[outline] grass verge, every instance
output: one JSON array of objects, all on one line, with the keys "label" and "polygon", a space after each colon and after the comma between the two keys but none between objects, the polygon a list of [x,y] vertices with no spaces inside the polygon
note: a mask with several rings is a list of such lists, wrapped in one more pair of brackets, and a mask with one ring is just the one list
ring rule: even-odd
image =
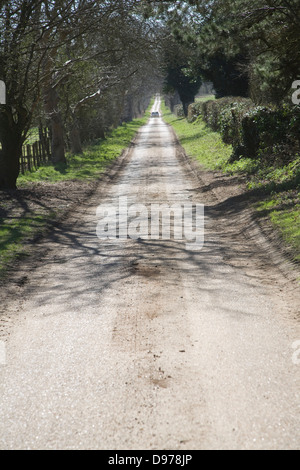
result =
[{"label": "grass verge", "polygon": [[140,119],[136,119],[129,123],[125,123],[121,126],[111,132],[109,136],[105,139],[99,140],[92,144],[86,147],[82,155],[67,155],[67,164],[58,164],[55,166],[48,164],[40,167],[34,172],[26,172],[25,175],[20,175],[18,179],[18,187],[25,187],[29,182],[46,181],[54,184],[59,181],[74,180],[82,181],[87,179],[92,180],[96,180],[109,164],[121,154],[123,150],[127,148],[140,127],[146,123],[148,118],[147,112],[144,117]]},{"label": "grass verge", "polygon": [[284,243],[291,251],[295,261],[300,262],[300,157],[296,157],[294,161],[286,165],[268,166],[262,161],[243,158],[233,163],[228,162],[232,152],[232,147],[223,142],[220,134],[212,131],[200,118],[191,124],[184,118],[179,118],[174,115],[162,104],[163,119],[173,127],[181,144],[188,156],[197,161],[205,168],[209,170],[218,170],[231,175],[241,175],[245,177],[247,182],[247,189],[256,196],[257,203],[253,204],[259,218],[267,218],[279,232]]},{"label": "grass verge", "polygon": [[183,117],[178,117],[171,113],[169,109],[162,102],[161,109],[164,120],[173,127],[181,144],[189,156],[197,161],[207,169],[221,169],[222,166],[226,164],[232,152],[232,147],[223,143],[220,134],[213,132],[207,127],[203,121],[198,120],[191,124]]}]

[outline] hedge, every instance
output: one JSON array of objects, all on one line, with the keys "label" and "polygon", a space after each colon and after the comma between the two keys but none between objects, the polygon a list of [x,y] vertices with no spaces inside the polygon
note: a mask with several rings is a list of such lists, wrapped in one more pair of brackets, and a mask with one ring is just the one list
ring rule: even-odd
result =
[{"label": "hedge", "polygon": [[182,104],[179,104],[174,106],[174,114],[178,117],[183,117],[185,116],[183,106]]},{"label": "hedge", "polygon": [[300,106],[284,105],[280,107],[266,106],[257,106],[249,99],[238,97],[227,97],[222,99],[194,103],[189,106],[188,120],[193,123],[201,116],[205,123],[215,131],[220,132],[224,142],[233,146],[231,161],[244,157],[255,159],[264,159],[269,163],[277,162],[284,164],[294,160],[300,154]]}]

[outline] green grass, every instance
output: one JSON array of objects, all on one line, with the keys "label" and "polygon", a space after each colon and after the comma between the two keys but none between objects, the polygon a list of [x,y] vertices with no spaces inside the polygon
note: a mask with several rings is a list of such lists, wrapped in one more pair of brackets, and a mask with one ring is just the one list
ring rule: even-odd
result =
[{"label": "green grass", "polygon": [[300,262],[300,208],[299,197],[297,197],[297,193],[292,194],[291,192],[282,192],[269,197],[265,200],[257,203],[256,208],[263,215],[267,215],[270,219],[273,225],[279,229],[283,239],[286,243],[288,245],[293,248],[294,258],[296,261]]},{"label": "green grass", "polygon": [[26,186],[29,182],[44,181],[52,183],[68,180],[86,180],[97,179],[109,164],[121,154],[123,150],[127,148],[140,127],[148,121],[148,113],[146,112],[145,116],[140,119],[136,119],[130,123],[126,123],[114,130],[110,134],[106,139],[100,140],[86,147],[82,155],[67,155],[67,164],[57,164],[55,167],[51,164],[41,166],[34,172],[26,172],[25,175],[20,175],[17,182],[19,187]]},{"label": "green grass", "polygon": [[215,95],[205,95],[198,97],[194,100],[197,102],[202,102],[210,100],[216,100]]},{"label": "green grass", "polygon": [[220,134],[213,132],[206,126],[202,120],[198,120],[191,124],[184,118],[178,118],[168,110],[162,102],[161,110],[162,110],[164,120],[173,127],[187,155],[196,160],[207,169],[221,169],[227,162],[232,152],[231,146],[224,144],[220,135]]},{"label": "green grass", "polygon": [[172,114],[169,109],[162,105],[163,116],[166,122],[172,125],[187,155],[196,160],[205,168],[211,170],[220,170],[226,174],[235,175],[239,174],[246,177],[248,190],[257,195],[259,202],[254,205],[258,215],[263,217],[267,216],[273,225],[279,231],[285,244],[291,248],[294,254],[294,259],[300,262],[300,156],[296,156],[293,162],[280,166],[266,166],[264,162],[247,158],[243,158],[233,163],[228,162],[232,152],[232,147],[222,142],[221,134],[211,131],[199,117],[195,123],[190,123],[184,118],[179,118]]}]

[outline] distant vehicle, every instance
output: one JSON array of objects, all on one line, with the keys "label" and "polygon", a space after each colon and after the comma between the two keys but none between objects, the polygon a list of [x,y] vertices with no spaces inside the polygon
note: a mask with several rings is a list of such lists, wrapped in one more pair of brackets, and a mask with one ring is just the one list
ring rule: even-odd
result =
[{"label": "distant vehicle", "polygon": [[160,116],[159,112],[155,111],[156,112],[151,112],[151,117],[160,117]]}]

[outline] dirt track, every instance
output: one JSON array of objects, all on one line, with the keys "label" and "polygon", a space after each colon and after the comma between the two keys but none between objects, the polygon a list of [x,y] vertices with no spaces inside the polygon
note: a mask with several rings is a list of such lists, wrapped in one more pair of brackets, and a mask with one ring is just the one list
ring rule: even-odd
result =
[{"label": "dirt track", "polygon": [[[236,206],[226,204],[226,192],[212,190],[212,175],[201,178],[178,152],[172,130],[160,119],[151,119],[148,125],[142,128],[133,148],[123,158],[124,164],[116,176],[104,184],[41,244],[46,248],[42,262],[27,276],[31,279],[22,290],[22,298],[10,301],[1,319],[7,319],[6,365],[0,366],[0,449],[298,449],[300,442],[299,409],[299,387],[300,365],[293,362],[293,343],[300,339],[299,314],[299,289],[293,279],[296,274],[288,264],[283,264],[249,219],[246,207],[239,214]],[[187,251],[184,241],[129,239],[121,242],[99,240],[96,235],[96,208],[101,204],[118,204],[120,196],[127,196],[130,203],[169,203],[188,201],[206,204],[205,245],[201,251]]]}]

